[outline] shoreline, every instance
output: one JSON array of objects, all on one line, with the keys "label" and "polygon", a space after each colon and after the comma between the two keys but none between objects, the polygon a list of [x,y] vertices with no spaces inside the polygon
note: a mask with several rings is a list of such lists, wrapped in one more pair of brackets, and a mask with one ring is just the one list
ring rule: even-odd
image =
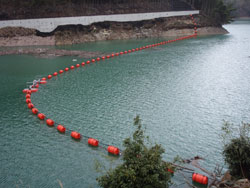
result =
[{"label": "shoreline", "polygon": [[[86,35],[81,36],[77,36],[79,40],[76,38],[72,42],[68,37],[68,36],[63,39],[63,36],[45,36],[45,37],[33,35],[25,36],[4,37],[0,37],[0,47],[13,47],[36,46],[48,46],[69,45],[90,42],[109,40],[120,40],[133,39],[161,37],[178,37],[188,35],[193,33],[193,29],[173,29],[159,33],[145,30],[141,35],[138,34],[128,33],[125,31],[115,31],[111,32],[106,30],[104,30],[94,36]],[[197,36],[215,35],[224,34],[228,34],[228,31],[222,27],[204,27],[200,28],[197,28]],[[4,55],[1,52],[0,55]]]},{"label": "shoreline", "polygon": [[7,49],[3,51],[0,51],[0,56],[11,55],[33,55],[42,58],[56,57],[65,56],[76,56],[80,58],[94,58],[98,56],[102,56],[106,54],[99,52],[93,52],[76,50],[72,50],[56,49],[52,49],[44,47],[38,47],[34,48],[24,47],[20,47],[17,49]]},{"label": "shoreline", "polygon": [[[196,26],[189,16],[180,16],[164,18],[159,18],[148,20],[128,22],[114,22],[110,21],[94,23],[86,26],[82,25],[69,25],[59,26],[53,31],[49,33],[45,33],[32,29],[20,27],[6,27],[0,29],[0,47],[13,47],[38,46],[36,47],[45,46],[51,46],[70,45],[90,42],[110,40],[123,40],[132,39],[155,38],[161,38],[180,37],[193,34],[195,26],[197,29],[197,36],[225,34],[229,32],[221,26],[216,25],[201,15],[197,15],[195,18]],[[39,50],[27,51],[6,49],[7,51],[0,53],[0,55],[16,54],[25,53],[39,54]],[[41,54],[47,53],[51,54],[50,50],[42,50]],[[56,55],[63,55],[60,51],[52,52]],[[76,51],[76,55],[86,55]],[[65,55],[72,54],[65,51],[64,50]]]},{"label": "shoreline", "polygon": [[250,20],[250,17],[236,17],[235,20]]}]

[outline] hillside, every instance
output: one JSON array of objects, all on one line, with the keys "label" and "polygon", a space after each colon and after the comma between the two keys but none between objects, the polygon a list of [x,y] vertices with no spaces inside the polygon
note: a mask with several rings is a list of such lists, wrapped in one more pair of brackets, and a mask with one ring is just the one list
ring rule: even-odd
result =
[{"label": "hillside", "polygon": [[236,11],[234,12],[234,16],[239,17],[250,17],[250,1],[248,0],[224,0],[224,1],[226,4],[233,3],[234,8],[236,8]]},{"label": "hillside", "polygon": [[192,10],[191,6],[181,0],[146,0],[142,1],[124,0],[65,0],[7,0],[0,0],[0,20],[22,19],[39,18],[64,17],[82,16],[99,15],[114,14],[135,13],[156,12],[169,11],[173,11]]}]

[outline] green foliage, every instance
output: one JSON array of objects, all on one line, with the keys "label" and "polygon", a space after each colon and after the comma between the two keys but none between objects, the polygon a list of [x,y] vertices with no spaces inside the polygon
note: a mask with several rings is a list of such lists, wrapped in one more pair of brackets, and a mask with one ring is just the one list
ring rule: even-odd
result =
[{"label": "green foliage", "polygon": [[223,153],[225,160],[229,167],[230,173],[237,178],[246,178],[250,179],[250,136],[249,138],[250,132],[250,125],[242,123],[243,124],[238,127],[240,128],[233,128],[233,124],[225,123],[222,129],[224,133],[222,136],[223,136],[224,144],[224,148]]},{"label": "green foliage", "polygon": [[248,0],[222,0],[227,4],[233,4],[236,10],[234,13],[235,16],[240,17],[249,17],[250,15],[250,1]]},{"label": "green foliage", "polygon": [[225,5],[222,0],[217,0],[215,8],[214,8],[212,16],[213,16],[213,17],[218,23],[223,24],[227,24],[233,21],[232,12],[236,10],[233,8],[233,4],[231,4]]},{"label": "green foliage", "polygon": [[169,187],[171,177],[170,173],[166,171],[167,167],[167,163],[163,161],[161,156],[164,152],[164,150],[161,146],[157,144],[151,147],[147,147],[144,142],[145,142],[145,138],[141,123],[139,116],[134,119],[134,124],[137,128],[134,133],[132,138],[128,138],[124,140],[125,149],[123,153],[123,164],[117,166],[114,170],[110,170],[103,176],[97,179],[100,186],[106,188],[150,188],[164,188]]}]

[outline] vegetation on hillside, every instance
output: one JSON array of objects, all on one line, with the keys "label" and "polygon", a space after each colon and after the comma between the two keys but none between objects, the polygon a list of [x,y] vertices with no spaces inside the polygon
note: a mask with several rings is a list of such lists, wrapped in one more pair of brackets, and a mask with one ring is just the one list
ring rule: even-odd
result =
[{"label": "vegetation on hillside", "polygon": [[232,20],[233,22],[233,18],[232,14],[235,9],[234,9],[232,4],[227,4],[229,5],[224,4],[222,0],[217,0],[215,8],[213,10],[212,14],[211,14],[216,21],[222,24],[227,24],[231,22]]},{"label": "vegetation on hillside", "polygon": [[[172,0],[145,0],[141,1],[127,0],[68,0],[7,0],[0,0],[0,20],[11,19],[20,19],[35,18],[58,17],[80,16],[101,15],[111,14],[134,13],[148,12],[167,11],[172,11],[172,5],[171,7]],[[179,1],[181,0],[174,0]]]},{"label": "vegetation on hillside", "polygon": [[236,9],[234,13],[233,12],[233,16],[238,17],[250,17],[250,1],[248,0],[223,0],[225,4],[232,4],[234,9]]},{"label": "vegetation on hillside", "polygon": [[[208,17],[213,22],[219,25],[221,25],[226,24],[231,22],[233,17],[232,16],[233,12],[235,9],[234,7],[233,9],[233,4],[230,3],[226,4],[222,1],[224,0],[194,0],[193,3],[194,7],[197,9],[201,10],[201,14],[202,14]],[[189,1],[191,0],[186,0]]]}]

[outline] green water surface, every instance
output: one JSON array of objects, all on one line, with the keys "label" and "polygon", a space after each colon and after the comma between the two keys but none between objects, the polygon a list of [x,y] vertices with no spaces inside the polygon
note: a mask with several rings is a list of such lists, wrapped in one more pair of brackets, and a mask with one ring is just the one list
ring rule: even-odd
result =
[{"label": "green water surface", "polygon": [[[132,125],[134,117],[139,114],[142,119],[152,143],[160,143],[166,151],[163,158],[170,161],[177,155],[187,159],[196,155],[203,156],[206,160],[200,164],[212,171],[217,163],[224,165],[221,153],[222,143],[219,134],[224,119],[238,125],[241,121],[250,122],[250,30],[250,21],[239,21],[225,27],[231,34],[192,39],[141,51],[88,65],[83,68],[76,69],[54,78],[45,85],[41,86],[38,92],[32,95],[31,99],[35,106],[48,117],[72,130],[78,131],[84,135],[96,138],[102,143],[111,144],[123,149],[122,142],[126,137],[130,136],[134,129]],[[60,187],[59,182],[65,187],[98,187],[95,179],[100,175],[95,169],[96,160],[109,167],[111,159],[114,166],[121,160],[107,155],[106,151],[101,148],[95,149],[88,146],[85,138],[80,142],[73,141],[68,134],[64,135],[57,133],[56,129],[50,128],[31,113],[27,107],[22,89],[26,87],[26,83],[42,77],[69,66],[87,60],[73,57],[40,58],[24,55],[0,56],[0,187]],[[64,49],[97,51],[104,52],[117,52],[160,41],[160,39],[146,39],[144,40],[114,41],[97,42],[79,45],[59,47]],[[177,176],[177,184],[181,183]],[[74,58],[79,61],[72,62]]]}]

